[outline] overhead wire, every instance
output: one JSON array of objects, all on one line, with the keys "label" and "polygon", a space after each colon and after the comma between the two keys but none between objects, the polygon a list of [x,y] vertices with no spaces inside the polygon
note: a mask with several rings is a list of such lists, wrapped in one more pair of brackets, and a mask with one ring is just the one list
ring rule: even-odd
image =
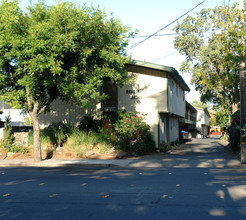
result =
[{"label": "overhead wire", "polygon": [[180,16],[176,19],[167,25],[160,29],[154,33],[148,36],[144,39],[134,44],[127,49],[128,50],[130,50],[136,47],[144,42],[150,38],[154,36],[161,31],[165,29],[180,19],[195,9],[205,2],[207,0],[204,0],[197,5],[182,15]]},{"label": "overhead wire", "polygon": [[175,54],[179,52],[177,51],[174,52],[161,57],[154,60],[151,60],[150,63],[157,61],[170,56]]},{"label": "overhead wire", "polygon": [[[170,33],[168,34],[164,34],[154,35],[154,37],[165,36],[172,36],[181,35],[177,33]],[[145,38],[149,36],[150,35],[144,35],[140,36],[136,36],[135,38],[141,38],[145,37]]]}]

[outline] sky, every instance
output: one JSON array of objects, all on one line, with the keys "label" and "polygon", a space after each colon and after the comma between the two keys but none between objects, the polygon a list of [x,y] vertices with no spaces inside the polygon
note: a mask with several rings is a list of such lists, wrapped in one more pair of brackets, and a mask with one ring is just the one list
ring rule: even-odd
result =
[{"label": "sky", "polygon": [[[84,5],[82,4],[97,6],[101,9],[104,9],[109,16],[112,12],[114,18],[118,18],[122,23],[124,25],[132,27],[132,30],[138,29],[138,33],[134,39],[130,41],[130,46],[144,39],[141,36],[151,35],[162,28],[166,26],[196,6],[204,0],[66,0],[66,1],[72,2],[77,5]],[[191,90],[186,96],[186,101],[191,102],[197,99],[199,102],[199,93],[195,91],[195,86],[190,84],[191,74],[187,73],[183,74],[179,69],[181,64],[185,59],[185,57],[181,56],[174,47],[174,35],[168,35],[164,36],[160,36],[152,37],[131,50],[128,50],[128,54],[131,55],[132,59],[154,63],[172,67],[179,71],[179,72]],[[207,0],[191,12],[188,15],[194,15],[204,8],[213,8],[218,5],[228,5],[232,6],[233,4],[238,2],[238,0]],[[175,33],[173,29],[177,23],[177,21],[157,34],[171,34]],[[30,0],[19,0],[19,6],[24,10],[30,4]],[[47,0],[46,5],[53,5],[58,1],[54,0]],[[31,0],[32,4],[37,3],[37,0]]]}]

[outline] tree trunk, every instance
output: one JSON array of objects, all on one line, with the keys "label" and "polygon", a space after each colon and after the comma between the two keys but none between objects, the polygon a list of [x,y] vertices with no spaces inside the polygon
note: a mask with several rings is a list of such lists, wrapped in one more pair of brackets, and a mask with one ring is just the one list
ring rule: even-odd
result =
[{"label": "tree trunk", "polygon": [[37,112],[34,111],[30,113],[31,119],[32,119],[33,131],[33,136],[34,152],[34,161],[38,162],[42,160],[41,155],[41,151],[40,134],[40,130],[38,116]]}]

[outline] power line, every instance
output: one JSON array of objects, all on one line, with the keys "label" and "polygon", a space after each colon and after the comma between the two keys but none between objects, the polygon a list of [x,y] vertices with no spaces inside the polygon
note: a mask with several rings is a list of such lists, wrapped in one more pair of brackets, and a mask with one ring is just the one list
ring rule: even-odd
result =
[{"label": "power line", "polygon": [[[163,34],[155,35],[152,37],[166,36],[172,36],[181,35],[177,33],[171,33],[169,34]],[[134,38],[141,38],[145,37],[145,38],[151,35],[143,35],[141,36],[137,36]]]},{"label": "power line", "polygon": [[145,63],[141,65],[144,66],[148,64],[148,63],[152,63],[159,60],[172,55],[176,54],[178,51],[175,51],[175,52],[168,54],[162,57],[158,58],[157,59],[146,62],[144,60]]},{"label": "power line", "polygon": [[156,59],[149,62],[151,63],[159,60],[170,56],[175,54],[179,52],[178,51],[174,51],[176,52],[171,53]]},{"label": "power line", "polygon": [[170,23],[154,33],[150,35],[144,39],[138,42],[131,46],[128,50],[130,50],[136,47],[145,41],[154,36],[161,31],[165,29],[180,19],[186,15],[190,12],[194,10],[194,9],[198,7],[206,1],[207,0],[203,0],[203,1],[191,9],[187,12],[182,15]]}]

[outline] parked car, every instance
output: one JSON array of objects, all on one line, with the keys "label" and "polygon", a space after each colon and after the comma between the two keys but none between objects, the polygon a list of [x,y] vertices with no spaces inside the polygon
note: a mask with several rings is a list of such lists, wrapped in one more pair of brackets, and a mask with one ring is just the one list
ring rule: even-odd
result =
[{"label": "parked car", "polygon": [[192,139],[192,135],[191,132],[186,131],[182,130],[180,132],[180,140],[191,140]]}]

